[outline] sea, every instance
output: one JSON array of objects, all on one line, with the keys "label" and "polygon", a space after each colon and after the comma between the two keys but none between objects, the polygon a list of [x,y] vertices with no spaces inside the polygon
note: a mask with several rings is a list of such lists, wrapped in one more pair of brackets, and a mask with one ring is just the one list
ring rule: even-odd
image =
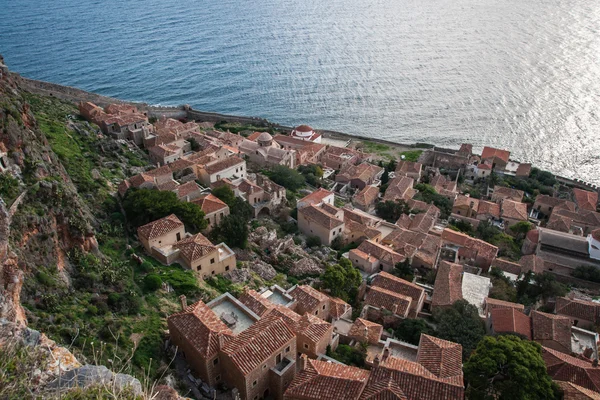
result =
[{"label": "sea", "polygon": [[445,147],[459,147],[462,142],[474,143],[476,151],[487,145],[511,150],[513,158],[565,176],[600,185],[600,0],[145,0],[0,0],[0,51],[10,69],[32,78],[76,87],[125,100],[164,105],[188,104],[199,110],[258,117],[286,125],[308,124],[317,129],[326,129],[402,143],[426,142]]}]

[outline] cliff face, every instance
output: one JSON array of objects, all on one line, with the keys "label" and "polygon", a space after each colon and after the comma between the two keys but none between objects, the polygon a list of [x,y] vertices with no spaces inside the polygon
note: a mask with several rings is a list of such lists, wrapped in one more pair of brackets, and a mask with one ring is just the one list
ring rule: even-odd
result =
[{"label": "cliff face", "polygon": [[[0,398],[17,398],[21,390],[34,391],[38,397],[53,398],[62,390],[69,390],[63,378],[58,388],[54,382],[59,375],[84,385],[120,381],[144,398],[140,381],[129,375],[115,374],[104,367],[85,364],[106,364],[117,370],[141,375],[140,370],[161,367],[162,320],[155,315],[147,318],[143,315],[141,290],[134,281],[132,267],[128,260],[127,239],[118,204],[112,195],[121,179],[141,171],[147,163],[144,154],[124,143],[118,143],[102,136],[98,128],[80,119],[73,104],[29,93],[20,86],[21,78],[8,72],[0,55],[0,367],[26,353],[27,357],[9,379],[9,385],[0,386]],[[133,366],[118,362],[131,359],[134,352]],[[98,239],[101,235],[105,247],[102,251]],[[152,367],[146,357],[155,357]]]}]

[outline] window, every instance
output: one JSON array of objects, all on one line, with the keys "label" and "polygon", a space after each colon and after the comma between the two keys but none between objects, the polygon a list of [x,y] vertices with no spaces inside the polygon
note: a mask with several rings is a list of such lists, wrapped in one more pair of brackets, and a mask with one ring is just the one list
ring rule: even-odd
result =
[{"label": "window", "polygon": [[214,264],[215,263],[215,259],[213,257],[210,261],[211,264]]},{"label": "window", "polygon": [[181,234],[178,232],[176,235],[176,240],[179,241],[181,240]]},{"label": "window", "polygon": [[256,379],[254,382],[253,380],[252,387],[255,387],[257,384],[258,383]]},{"label": "window", "polygon": [[216,377],[216,381],[220,381],[221,379],[221,375],[217,375]]},{"label": "window", "polygon": [[287,348],[286,346],[285,353],[288,353],[290,350],[290,346],[288,346]]},{"label": "window", "polygon": [[308,349],[309,348],[308,344],[304,343],[306,344],[303,345],[305,349]]},{"label": "window", "polygon": [[215,273],[214,269],[212,272],[211,270],[211,274],[214,275]]},{"label": "window", "polygon": [[281,354],[278,354],[276,357],[276,364],[279,364],[281,362],[282,358]]},{"label": "window", "polygon": [[314,314],[317,315],[318,315],[318,310],[316,310]]},{"label": "window", "polygon": [[213,365],[218,365],[219,361],[218,357],[217,359],[216,357],[213,361]]},{"label": "window", "polygon": [[322,308],[324,311],[326,306],[324,305],[323,305]]},{"label": "window", "polygon": [[227,266],[226,265],[225,271],[229,271],[229,268],[231,267]]}]

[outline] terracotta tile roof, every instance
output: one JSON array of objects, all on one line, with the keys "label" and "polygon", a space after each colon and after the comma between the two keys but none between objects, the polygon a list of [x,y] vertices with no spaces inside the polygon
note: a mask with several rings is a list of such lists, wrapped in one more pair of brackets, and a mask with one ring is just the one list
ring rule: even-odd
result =
[{"label": "terracotta tile roof", "polygon": [[398,174],[416,173],[418,174],[420,173],[422,169],[422,165],[421,163],[409,161],[399,160],[395,171]]},{"label": "terracotta tile roof", "polygon": [[555,208],[559,206],[574,212],[576,209],[576,205],[572,202],[567,200],[549,196],[541,194],[535,198],[534,209],[539,204],[544,205]]},{"label": "terracotta tile roof", "polygon": [[492,326],[495,333],[516,333],[525,337],[529,340],[532,340],[531,329],[531,319],[522,312],[514,308],[491,308],[491,316]]},{"label": "terracotta tile roof", "polygon": [[173,180],[169,180],[169,181],[157,185],[157,189],[161,191],[173,191],[177,189],[179,185],[179,183]]},{"label": "terracotta tile roof", "polygon": [[462,293],[462,281],[463,267],[460,265],[444,261],[440,261],[434,285],[434,289],[431,303],[432,307],[442,307],[452,305],[454,302],[463,298]]},{"label": "terracotta tile roof", "polygon": [[486,146],[483,150],[481,156],[482,161],[483,159],[494,158],[494,157],[498,158],[506,163],[508,163],[510,155],[510,152],[505,150],[498,149]]},{"label": "terracotta tile roof", "polygon": [[365,342],[371,344],[377,344],[381,337],[383,330],[383,326],[379,324],[361,318],[357,318],[352,325],[348,333],[349,337],[359,342]]},{"label": "terracotta tile roof", "polygon": [[575,212],[562,208],[556,207],[551,215],[557,214],[569,218],[580,226],[599,227],[600,225],[600,213],[595,212],[586,210],[582,210]]},{"label": "terracotta tile roof", "polygon": [[564,396],[562,400],[600,400],[600,393],[585,388],[577,385],[573,383],[567,382],[558,381],[557,383],[562,391]]},{"label": "terracotta tile roof", "polygon": [[192,202],[200,206],[205,215],[209,215],[220,210],[223,210],[228,208],[227,204],[215,196],[211,194],[207,194],[202,196],[199,198],[193,200]]},{"label": "terracotta tile roof", "polygon": [[403,262],[407,257],[396,252],[392,249],[388,247],[374,242],[370,240],[365,240],[359,245],[357,249],[369,255],[374,257],[382,262],[395,267],[396,263]]},{"label": "terracotta tile roof", "polygon": [[138,111],[136,107],[132,105],[126,104],[120,104],[114,103],[106,106],[104,110],[106,113],[111,114],[133,113],[138,113]]},{"label": "terracotta tile roof", "polygon": [[149,223],[138,228],[137,232],[139,236],[144,238],[148,240],[156,238],[164,235],[169,232],[182,228],[184,225],[176,216],[175,214],[171,214],[171,215],[155,221]]},{"label": "terracotta tile roof", "polygon": [[236,156],[232,156],[225,159],[210,163],[204,166],[204,167],[208,174],[214,174],[218,172],[223,171],[230,168],[241,164],[245,164],[245,161],[240,158]]},{"label": "terracotta tile roof", "polygon": [[479,207],[479,200],[475,198],[459,194],[454,201],[453,207],[466,207],[471,209],[475,211],[477,211]]},{"label": "terracotta tile roof", "polygon": [[418,352],[416,361],[423,366],[430,372],[439,378],[446,379],[459,378],[456,382],[462,384],[462,345],[424,334],[421,334]]},{"label": "terracotta tile roof", "polygon": [[472,154],[473,144],[463,143],[457,153],[461,153]]},{"label": "terracotta tile roof", "polygon": [[546,365],[548,373],[555,381],[571,382],[577,385],[596,392],[600,392],[600,368],[594,367],[590,361],[585,360],[571,356],[561,352],[546,347],[542,347],[542,356]]},{"label": "terracotta tile roof", "polygon": [[358,249],[353,249],[348,253],[352,256],[354,256],[366,261],[370,263],[373,263],[377,261],[377,258]]},{"label": "terracotta tile roof", "polygon": [[373,286],[389,290],[412,298],[416,303],[424,294],[424,289],[417,285],[383,271],[382,271],[373,279],[372,286]]},{"label": "terracotta tile roof", "polygon": [[385,192],[383,197],[384,201],[388,200],[393,201],[400,199],[407,200],[411,199],[417,192],[413,187],[414,185],[414,179],[406,176],[402,176],[400,177],[396,177],[389,182],[388,187]]},{"label": "terracotta tile roof", "polygon": [[598,203],[598,192],[592,192],[576,188],[574,188],[573,191],[574,197],[579,209],[582,209],[596,212],[596,207]]},{"label": "terracotta tile roof", "polygon": [[522,256],[519,262],[522,268],[522,272],[525,273],[531,271],[535,273],[540,273],[544,272],[544,260],[536,255],[532,254],[530,255]]},{"label": "terracotta tile roof", "polygon": [[322,202],[324,198],[329,196],[333,194],[334,193],[330,191],[322,188],[320,188],[306,196],[298,201],[298,203],[305,203],[309,204],[316,205]]},{"label": "terracotta tile roof", "polygon": [[442,233],[442,240],[450,242],[461,247],[473,250],[478,256],[490,261],[491,262],[496,256],[499,248],[479,239],[473,238],[463,233],[446,228]]},{"label": "terracotta tile roof", "polygon": [[309,312],[310,314],[319,304],[319,303],[328,301],[328,296],[322,293],[310,286],[306,285],[299,285],[294,288],[289,294],[296,300],[298,307],[299,313]]},{"label": "terracotta tile roof", "polygon": [[350,305],[341,299],[334,297],[330,297],[330,316],[334,319],[339,319],[347,312],[351,309]]},{"label": "terracotta tile roof", "polygon": [[432,229],[435,224],[435,218],[427,214],[423,213],[420,213],[413,216],[409,229],[415,231],[424,233],[428,233]]},{"label": "terracotta tile roof", "polygon": [[486,215],[491,216],[495,218],[500,218],[500,208],[499,204],[492,202],[480,200],[479,202],[479,206],[477,210],[477,215]]},{"label": "terracotta tile roof", "polygon": [[495,258],[492,263],[492,267],[494,267],[498,268],[503,271],[512,274],[517,275],[517,276],[521,274],[521,265],[517,263],[502,259],[496,258]]},{"label": "terracotta tile roof", "polygon": [[369,371],[341,364],[327,362],[308,359],[306,362],[306,368],[298,373],[289,386],[285,393],[285,398],[289,399],[340,400],[338,399],[353,400],[357,400],[362,392],[369,377]]},{"label": "terracotta tile roof", "polygon": [[334,229],[344,224],[342,220],[334,217],[330,214],[324,211],[322,208],[309,205],[298,210],[298,213],[302,215],[307,219],[313,222],[323,226],[329,230]]},{"label": "terracotta tile roof", "polygon": [[446,176],[440,174],[435,176],[431,179],[430,185],[434,187],[437,192],[444,195],[446,194],[455,193],[457,190],[457,185],[456,181],[448,179]]},{"label": "terracotta tile roof", "polygon": [[247,307],[253,312],[260,317],[261,317],[275,305],[271,301],[263,297],[256,291],[251,289],[247,289],[239,298],[238,300]]},{"label": "terracotta tile roof", "polygon": [[359,212],[358,210],[354,209],[349,205],[343,207],[344,213],[344,220],[351,220],[358,223],[368,226],[374,226],[378,223],[378,219],[375,217],[363,212]]},{"label": "terracotta tile roof", "polygon": [[200,188],[198,184],[194,181],[190,181],[180,185],[176,188],[176,192],[178,197],[181,198],[188,196],[196,192],[200,192]]},{"label": "terracotta tile roof", "polygon": [[216,247],[205,237],[200,233],[192,236],[181,240],[174,244],[173,243],[173,247],[180,249],[180,252],[183,257],[191,262],[204,257],[216,251]]},{"label": "terracotta tile roof", "polygon": [[412,298],[380,287],[372,286],[366,296],[365,303],[376,308],[381,308],[383,307],[397,315],[402,316],[407,316],[409,310],[412,302]]},{"label": "terracotta tile roof", "polygon": [[531,315],[532,319],[533,335],[533,339],[536,340],[553,341],[563,346],[566,351],[571,351],[571,319],[568,317],[545,313],[537,311],[532,311]]},{"label": "terracotta tile roof", "polygon": [[332,325],[318,317],[308,313],[305,313],[298,322],[295,330],[292,329],[296,335],[303,337],[314,343],[319,343],[324,338],[329,335],[331,339]]},{"label": "terracotta tile roof", "polygon": [[275,304],[265,315],[269,314],[281,318],[294,333],[298,330],[298,327],[301,320],[301,316],[297,313],[290,309],[284,306],[279,304]]},{"label": "terracotta tile roof", "polygon": [[496,185],[493,192],[492,196],[495,200],[498,199],[507,199],[519,202],[523,201],[522,200],[524,195],[524,191]]},{"label": "terracotta tile roof", "polygon": [[149,152],[159,158],[163,159],[170,156],[174,155],[181,151],[181,148],[175,145],[163,144],[159,144],[148,149]]},{"label": "terracotta tile roof", "polygon": [[361,399],[403,399],[436,400],[440,399],[449,400],[464,400],[464,390],[462,376],[444,379],[437,377],[418,363],[394,357],[389,357],[377,367],[372,370],[370,379]]},{"label": "terracotta tile roof", "polygon": [[181,171],[187,168],[190,168],[195,164],[189,160],[185,159],[180,159],[168,164],[167,165],[171,171],[172,173],[176,172]]},{"label": "terracotta tile roof", "polygon": [[129,183],[134,187],[139,188],[142,184],[147,183],[154,183],[154,177],[151,176],[145,173],[141,173],[132,177],[129,179]]},{"label": "terracotta tile roof", "polygon": [[234,365],[240,370],[243,375],[247,375],[262,364],[276,352],[283,348],[286,344],[295,339],[295,335],[289,328],[281,318],[271,315],[267,315],[224,344],[222,351],[228,355]]},{"label": "terracotta tile roof", "polygon": [[593,322],[597,321],[600,316],[600,304],[595,302],[576,299],[571,299],[564,297],[560,297],[556,299],[555,310],[557,314],[571,317],[577,319],[582,319]]},{"label": "terracotta tile roof", "polygon": [[170,168],[167,164],[162,166],[142,173],[152,177],[156,177],[171,176],[172,178],[172,173]]},{"label": "terracotta tile roof", "polygon": [[432,204],[428,204],[424,202],[419,200],[409,199],[407,203],[413,212],[420,210],[436,218],[439,216],[440,212],[439,208]]},{"label": "terracotta tile roof", "polygon": [[206,359],[210,359],[217,355],[219,350],[219,335],[233,336],[233,332],[218,318],[216,314],[201,301],[199,301],[189,306],[183,311],[174,314],[168,317],[169,326],[175,326],[180,333],[196,350],[202,356]]},{"label": "terracotta tile roof", "polygon": [[247,140],[251,141],[255,141],[260,137],[263,132],[254,132],[248,136],[247,139]]},{"label": "terracotta tile roof", "polygon": [[520,163],[516,171],[516,176],[529,176],[531,172],[532,166],[530,163]]},{"label": "terracotta tile roof", "polygon": [[367,184],[371,182],[375,177],[383,171],[383,168],[366,162],[364,162],[358,165],[351,165],[344,168],[336,175],[336,181],[347,182],[353,180],[359,180]]},{"label": "terracotta tile roof", "polygon": [[372,205],[377,199],[379,195],[379,188],[377,187],[368,185],[355,195],[352,201],[364,207],[368,207]]},{"label": "terracotta tile roof", "polygon": [[524,305],[516,303],[486,297],[485,300],[486,306],[487,304],[487,309],[489,310],[497,308],[513,308],[517,310],[524,311]]},{"label": "terracotta tile roof", "polygon": [[376,229],[367,226],[350,220],[345,220],[345,225],[344,229],[347,238],[352,238],[353,233],[355,235],[353,239],[349,240],[354,241],[363,237],[371,240],[381,236],[381,232]]},{"label": "terracotta tile roof", "polygon": [[546,228],[558,231],[565,232],[569,232],[573,223],[573,219],[565,216],[560,215],[557,213],[552,213],[546,225]]},{"label": "terracotta tile roof", "polygon": [[507,218],[524,221],[527,221],[528,218],[527,207],[526,203],[516,202],[508,199],[504,199],[502,203],[501,214],[502,218]]}]

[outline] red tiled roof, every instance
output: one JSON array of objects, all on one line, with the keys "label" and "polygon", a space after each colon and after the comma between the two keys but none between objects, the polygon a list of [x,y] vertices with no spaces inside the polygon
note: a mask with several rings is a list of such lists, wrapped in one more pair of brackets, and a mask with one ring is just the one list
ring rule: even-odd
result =
[{"label": "red tiled roof", "polygon": [[180,198],[182,198],[196,192],[200,192],[200,188],[198,184],[194,181],[190,181],[178,186],[176,190],[177,196]]},{"label": "red tiled roof", "polygon": [[341,299],[333,297],[330,297],[330,316],[334,319],[338,319],[347,312],[351,307],[350,305]]},{"label": "red tiled roof", "polygon": [[412,298],[408,296],[400,294],[396,292],[375,286],[372,286],[366,296],[365,303],[371,306],[378,308],[384,307],[395,314],[402,316],[406,316],[412,303]]},{"label": "red tiled roof", "polygon": [[245,161],[240,158],[236,156],[232,156],[225,159],[210,163],[204,166],[205,170],[211,175],[216,173],[230,168],[240,164],[245,164]]},{"label": "red tiled roof", "polygon": [[492,195],[493,199],[507,199],[512,200],[518,202],[522,201],[524,195],[524,191],[519,190],[507,187],[500,186],[496,185],[494,188],[494,191]]},{"label": "red tiled roof", "polygon": [[532,337],[531,332],[531,319],[523,313],[515,308],[491,308],[491,319],[494,332],[499,333],[516,333],[525,337],[530,341]]},{"label": "red tiled roof", "polygon": [[513,308],[522,311],[524,310],[524,305],[507,301],[500,300],[491,298],[486,296],[485,300],[486,306],[487,304],[487,309],[489,310],[497,308]]},{"label": "red tiled roof", "polygon": [[575,211],[576,207],[575,203],[567,200],[549,196],[541,194],[535,198],[534,209],[539,204],[540,204],[555,208],[559,206],[562,208],[568,209],[570,211]]},{"label": "red tiled roof", "polygon": [[289,386],[285,393],[285,398],[292,399],[337,400],[341,399],[348,400],[357,400],[362,392],[369,377],[369,371],[358,368],[335,363],[308,359],[306,362],[306,368],[298,373]]},{"label": "red tiled roof", "polygon": [[413,187],[414,183],[414,179],[406,176],[402,176],[400,177],[396,177],[389,182],[388,187],[385,192],[383,198],[386,202],[387,200],[394,201],[400,199],[407,200],[411,199],[417,192]]},{"label": "red tiled roof", "polygon": [[495,258],[498,252],[498,248],[482,240],[473,238],[463,233],[446,228],[442,233],[442,240],[450,242],[464,248],[470,249],[476,252],[478,256],[491,261]]},{"label": "red tiled roof", "polygon": [[531,315],[532,319],[533,335],[533,339],[536,340],[553,341],[563,346],[564,350],[570,352],[571,350],[571,319],[567,317],[535,311],[532,311]]},{"label": "red tiled roof", "polygon": [[571,382],[577,385],[596,392],[600,392],[600,368],[592,366],[592,362],[584,359],[574,357],[546,347],[542,347],[542,356],[546,365],[548,373],[555,381]]},{"label": "red tiled roof", "polygon": [[508,163],[510,155],[510,151],[502,150],[486,146],[483,150],[481,156],[482,159],[485,159],[497,157],[506,163]]},{"label": "red tiled roof", "polygon": [[360,342],[365,342],[371,344],[377,344],[381,337],[383,330],[383,326],[379,324],[361,318],[357,318],[352,325],[348,333],[349,337]]},{"label": "red tiled roof", "polygon": [[418,302],[420,298],[424,295],[424,289],[417,285],[383,271],[382,271],[373,279],[372,286],[389,290],[402,295],[407,296],[413,299],[413,301]]},{"label": "red tiled roof", "polygon": [[592,192],[576,188],[574,188],[573,192],[576,202],[580,209],[588,210],[595,212],[598,202],[598,192]]},{"label": "red tiled roof", "polygon": [[502,259],[496,258],[495,258],[492,263],[492,267],[496,267],[505,272],[519,276],[521,272],[521,267],[522,266],[517,263]]},{"label": "red tiled roof", "polygon": [[295,339],[295,335],[281,318],[273,315],[266,315],[258,321],[224,344],[222,351],[228,355],[232,362],[241,372],[245,376],[249,374],[291,341]]},{"label": "red tiled roof", "polygon": [[171,215],[155,221],[149,223],[138,228],[137,232],[139,236],[144,238],[148,240],[156,238],[164,235],[172,231],[180,228],[185,225],[179,220],[175,214],[171,214]]},{"label": "red tiled roof", "polygon": [[314,131],[313,128],[307,125],[300,125],[293,129],[296,131],[303,132],[309,133],[308,132]]},{"label": "red tiled roof", "polygon": [[557,381],[557,383],[563,392],[563,400],[600,400],[600,393],[585,388],[570,382]]},{"label": "red tiled roof", "polygon": [[216,251],[216,247],[204,236],[200,233],[192,236],[181,240],[172,245],[180,250],[181,254],[186,260],[193,261],[202,258]]},{"label": "red tiled roof", "polygon": [[330,230],[338,227],[344,224],[344,221],[341,220],[324,211],[322,208],[309,205],[310,206],[299,208],[298,213],[302,215],[306,218],[317,224],[321,225]]},{"label": "red tiled roof", "polygon": [[420,173],[422,169],[422,163],[401,160],[399,160],[395,172],[398,174],[416,173]]},{"label": "red tiled roof", "polygon": [[519,260],[519,264],[521,265],[523,274],[531,271],[535,273],[542,273],[544,270],[544,260],[536,255],[534,254],[524,256]]},{"label": "red tiled roof", "polygon": [[294,288],[289,294],[296,300],[300,313],[308,312],[311,313],[322,302],[328,301],[328,296],[322,293],[310,286],[306,285],[299,285]]},{"label": "red tiled roof", "polygon": [[191,168],[194,164],[194,163],[186,159],[180,159],[168,164],[167,165],[172,172],[176,172],[181,171],[187,168]]},{"label": "red tiled roof", "polygon": [[152,177],[172,176],[172,172],[169,166],[168,165],[163,165],[163,166],[142,173]]},{"label": "red tiled roof", "polygon": [[364,162],[358,165],[351,165],[347,166],[340,171],[336,176],[336,181],[347,182],[353,180],[359,180],[367,184],[376,177],[379,173],[383,171],[383,168],[366,162]]},{"label": "red tiled roof", "polygon": [[382,262],[392,266],[395,266],[397,263],[402,262],[406,259],[406,256],[400,254],[388,247],[374,242],[370,240],[366,240],[361,243],[357,249],[370,256],[374,257]]},{"label": "red tiled roof", "polygon": [[557,213],[552,213],[546,225],[546,228],[553,230],[564,232],[568,233],[570,230],[573,223],[573,219],[565,216],[560,215]]},{"label": "red tiled roof", "polygon": [[368,185],[355,195],[353,199],[354,202],[364,207],[368,207],[374,203],[379,195],[379,188],[377,187]]},{"label": "red tiled roof", "polygon": [[516,176],[529,176],[532,168],[532,165],[529,163],[520,163],[516,171]]},{"label": "red tiled roof", "polygon": [[220,210],[228,208],[227,204],[212,194],[208,194],[196,199],[195,198],[192,202],[200,206],[203,212],[207,215],[211,214]]},{"label": "red tiled roof", "polygon": [[500,215],[500,208],[499,204],[492,202],[480,200],[479,202],[479,206],[477,210],[477,215],[489,215],[499,219]]},{"label": "red tiled roof", "polygon": [[216,314],[201,301],[198,302],[188,306],[185,310],[174,314],[168,317],[169,327],[174,326],[179,332],[196,350],[200,355],[206,359],[210,359],[218,354],[219,348],[219,335],[233,335],[233,332],[219,319]]},{"label": "red tiled roof", "polygon": [[292,329],[296,335],[303,337],[314,343],[318,343],[332,331],[332,325],[318,317],[308,313],[305,313],[296,324],[296,330]]},{"label": "red tiled roof", "polygon": [[517,202],[508,199],[504,199],[502,203],[501,216],[504,218],[508,218],[518,220],[527,221],[528,217],[527,209],[527,205],[525,203]]},{"label": "red tiled roof", "polygon": [[443,379],[450,378],[461,377],[458,382],[462,383],[462,345],[424,334],[421,335],[417,357],[417,362],[425,367],[429,371],[436,376]]},{"label": "red tiled roof", "polygon": [[434,289],[431,303],[432,307],[449,306],[458,300],[462,299],[462,281],[463,267],[460,265],[444,261],[440,261],[434,285]]},{"label": "red tiled roof", "polygon": [[555,309],[557,314],[572,317],[576,319],[581,319],[594,322],[600,317],[600,304],[590,301],[575,299],[571,299],[563,297],[556,298],[556,304]]},{"label": "red tiled roof", "polygon": [[238,300],[250,309],[254,313],[261,317],[269,310],[274,307],[274,304],[269,300],[263,297],[257,292],[251,289],[248,289],[240,296]]},{"label": "red tiled roof", "polygon": [[311,193],[298,201],[298,203],[305,203],[309,204],[316,205],[322,202],[324,198],[329,196],[333,194],[334,193],[330,191],[322,188],[319,188],[319,189]]}]

